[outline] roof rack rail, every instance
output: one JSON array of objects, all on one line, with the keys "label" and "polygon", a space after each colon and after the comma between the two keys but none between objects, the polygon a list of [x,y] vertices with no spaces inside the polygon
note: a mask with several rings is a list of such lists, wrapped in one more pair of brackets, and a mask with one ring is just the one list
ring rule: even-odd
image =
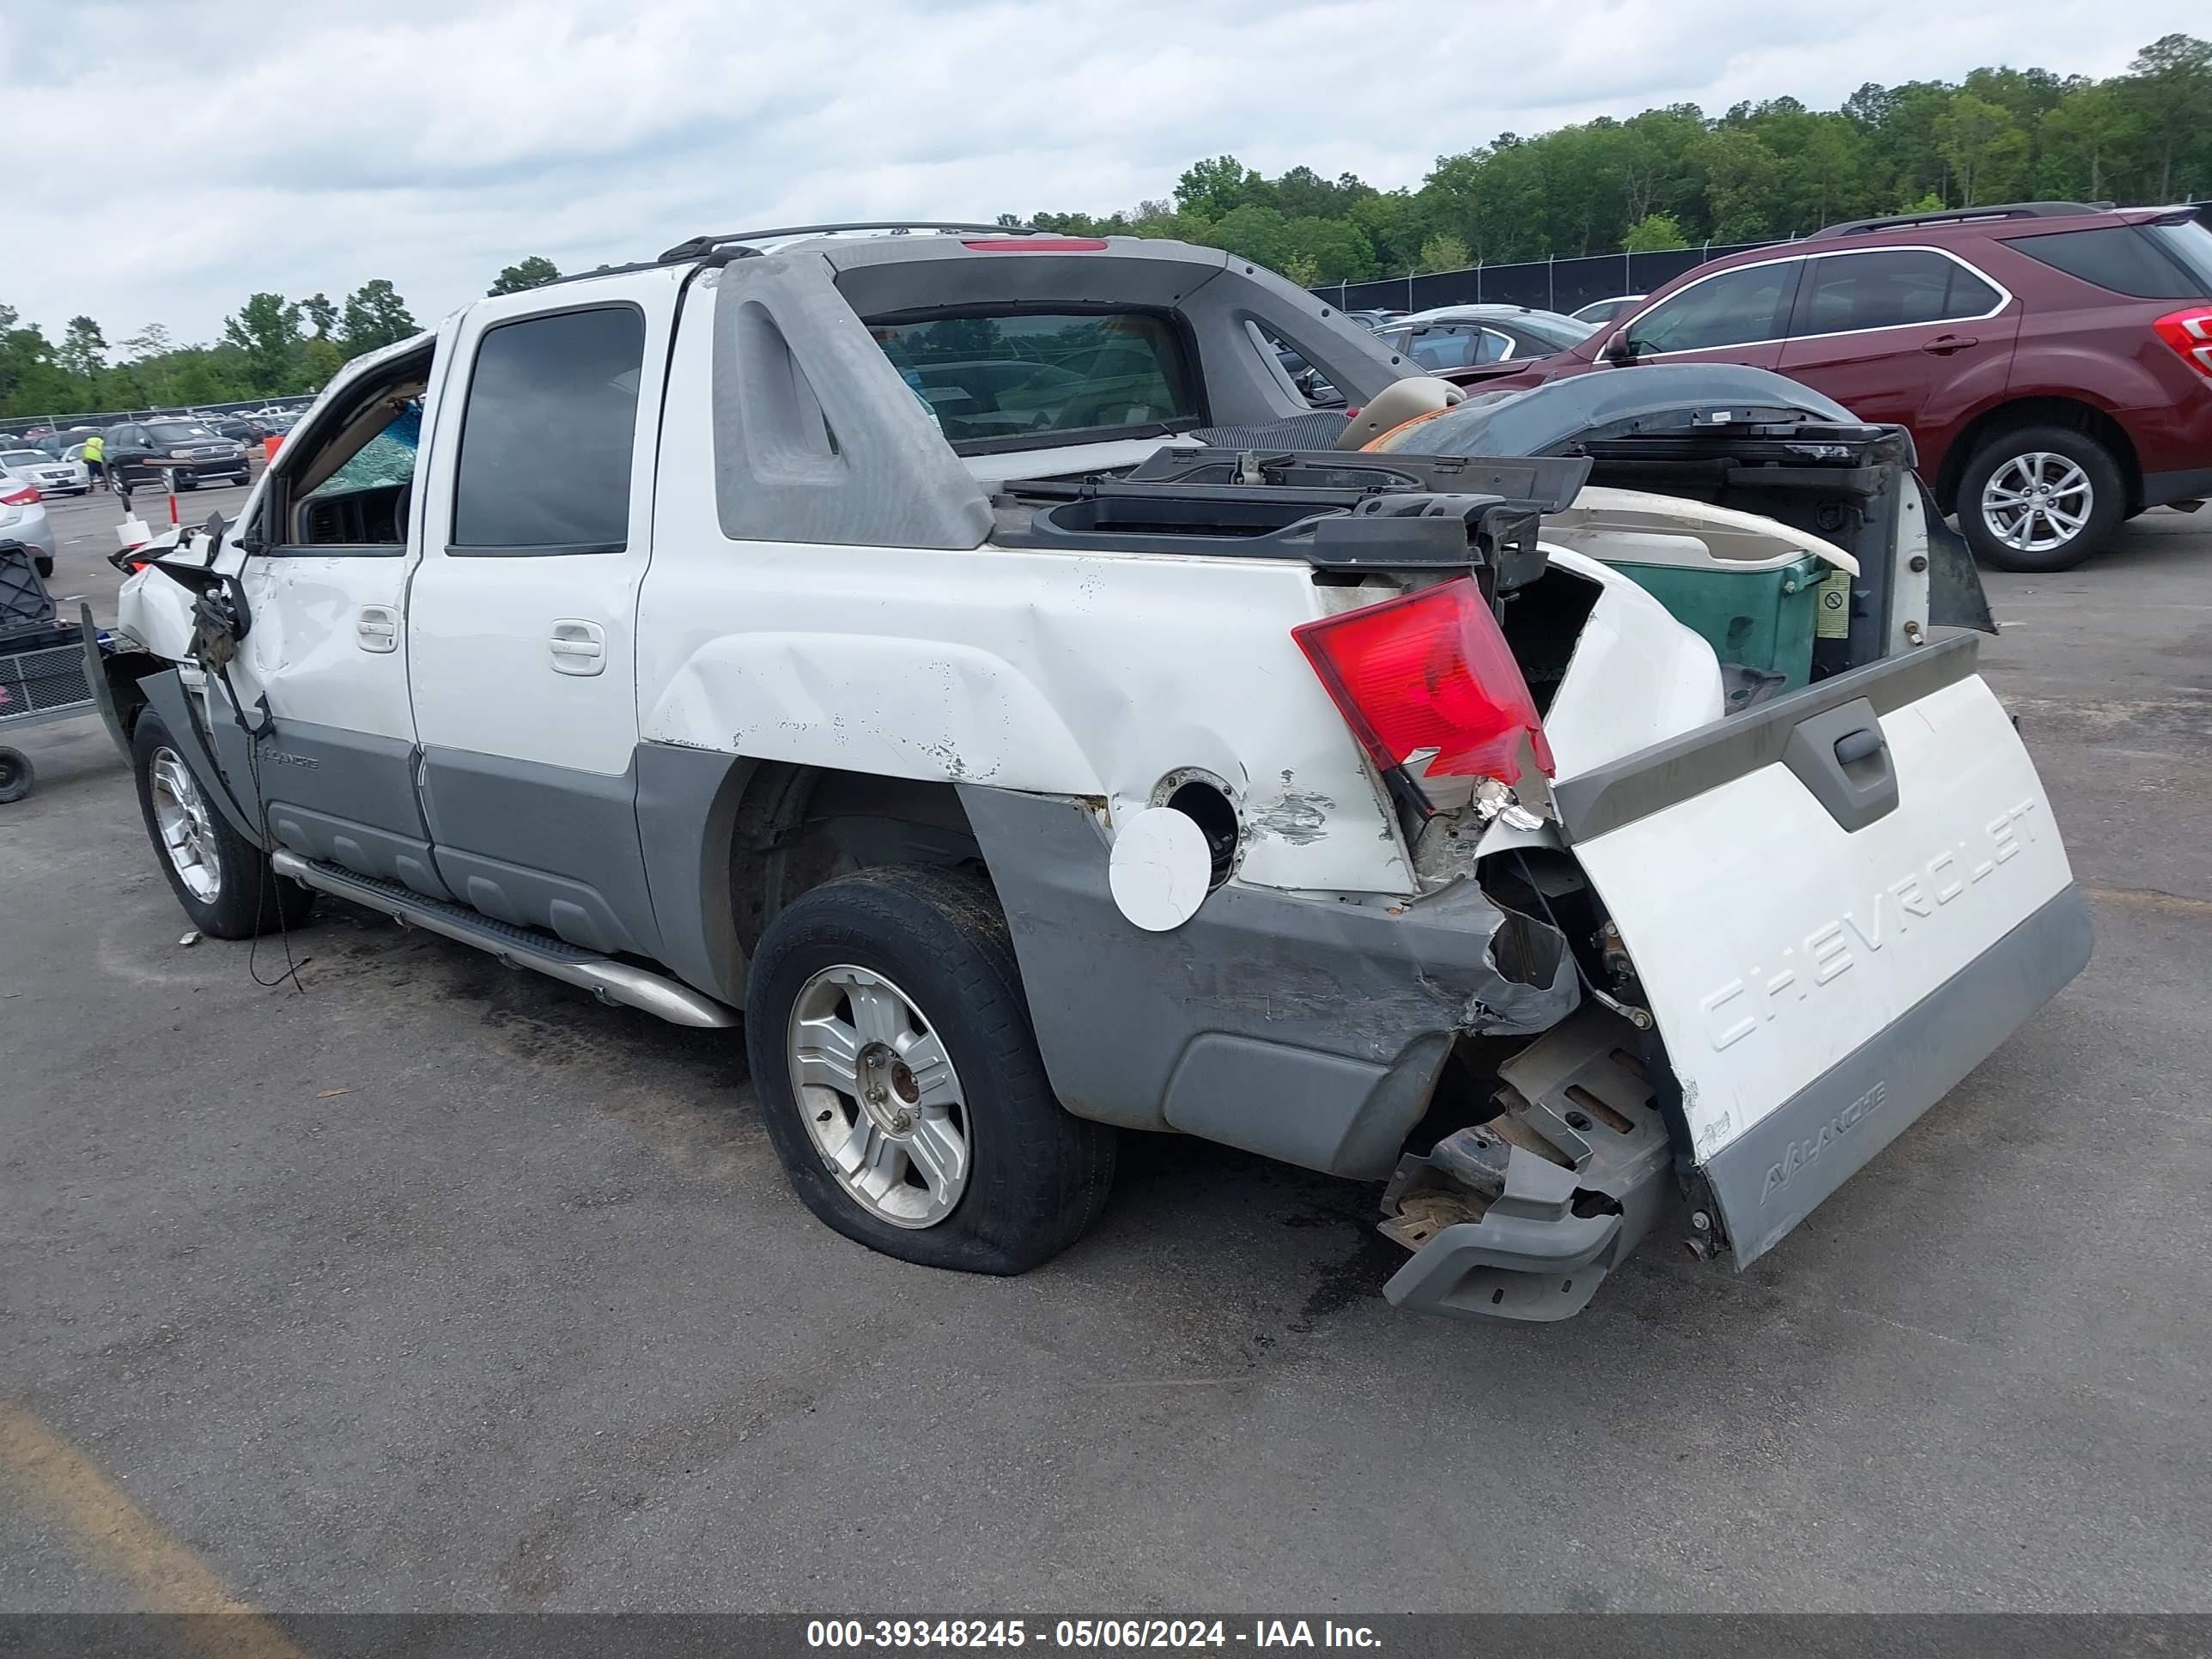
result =
[{"label": "roof rack rail", "polygon": [[887,221],[823,224],[751,230],[692,238],[664,252],[654,263],[669,264],[700,258],[722,246],[767,240],[859,231],[879,231],[897,234],[924,232],[937,234],[979,233],[1012,236],[1043,234],[1035,226],[961,222]]},{"label": "roof rack rail", "polygon": [[2065,201],[2040,201],[1995,204],[1867,219],[1825,227],[1811,234],[1806,240],[1940,224],[1970,222],[1986,220],[2026,219],[2087,215],[2100,210],[2097,205]]}]

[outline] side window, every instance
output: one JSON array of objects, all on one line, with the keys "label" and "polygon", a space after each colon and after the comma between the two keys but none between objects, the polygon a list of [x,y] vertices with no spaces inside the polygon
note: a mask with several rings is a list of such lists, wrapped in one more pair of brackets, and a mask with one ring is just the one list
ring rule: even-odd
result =
[{"label": "side window", "polygon": [[1431,370],[1466,367],[1478,360],[1475,355],[1480,331],[1449,325],[1436,325],[1419,330],[1412,336],[1407,353],[1418,366]]},{"label": "side window", "polygon": [[632,457],[644,340],[644,317],[633,307],[619,306],[523,319],[488,329],[481,338],[463,414],[451,550],[464,555],[620,552],[627,546]]},{"label": "side window", "polygon": [[[420,401],[410,397],[379,412],[380,424],[353,423],[337,441],[340,446],[358,441],[359,447],[301,498],[295,514],[290,544],[303,549],[337,547],[404,547],[407,539],[407,507],[420,441]],[[327,452],[310,456],[302,462],[301,477],[325,471],[337,454]]]},{"label": "side window", "polygon": [[1985,316],[1999,304],[2001,295],[1995,288],[1955,260],[1926,250],[1899,249],[1838,254],[1811,259],[1793,333],[1799,336],[1830,334]]},{"label": "side window", "polygon": [[1475,360],[1480,364],[1509,359],[1515,355],[1515,343],[1511,338],[1496,331],[1484,328],[1480,333]]},{"label": "side window", "polygon": [[2212,294],[2212,286],[2172,256],[2186,243],[2180,238],[2161,239],[2160,231],[2194,231],[2197,239],[2212,240],[2201,226],[2115,226],[2006,240],[2008,246],[2045,264],[2116,294],[2149,299],[2201,300]]},{"label": "side window", "polygon": [[1801,261],[1789,260],[1728,270],[1709,278],[1647,310],[1630,325],[1633,343],[1641,354],[1720,349],[1776,340],[1783,336],[1785,304]]}]

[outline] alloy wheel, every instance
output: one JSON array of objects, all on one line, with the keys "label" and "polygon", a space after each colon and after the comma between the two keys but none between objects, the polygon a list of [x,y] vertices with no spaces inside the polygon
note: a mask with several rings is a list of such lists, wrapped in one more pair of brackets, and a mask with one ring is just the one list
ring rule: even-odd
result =
[{"label": "alloy wheel", "polygon": [[165,746],[155,749],[150,765],[150,793],[164,853],[186,889],[201,902],[212,902],[221,892],[222,881],[213,819],[206,799],[178,753]]},{"label": "alloy wheel", "polygon": [[2024,552],[2048,553],[2072,541],[2088,523],[2094,506],[2094,489],[2085,470],[2065,454],[2033,451],[2008,459],[1996,469],[1983,489],[1980,508],[1991,537],[2005,545]]},{"label": "alloy wheel", "polygon": [[888,979],[867,969],[841,963],[816,972],[802,987],[788,1024],[787,1053],[795,1098],[813,1142],[847,1193],[871,1215],[894,1226],[919,1230],[942,1223],[957,1206],[971,1168],[971,1124],[959,1079],[941,1040],[910,998]]}]

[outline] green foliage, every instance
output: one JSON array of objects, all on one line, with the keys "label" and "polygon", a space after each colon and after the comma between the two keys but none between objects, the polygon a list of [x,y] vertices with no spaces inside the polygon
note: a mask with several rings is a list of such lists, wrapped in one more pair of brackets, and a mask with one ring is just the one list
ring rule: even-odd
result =
[{"label": "green foliage", "polygon": [[558,279],[562,274],[555,264],[543,256],[533,255],[501,269],[487,294],[492,297],[523,291]]},{"label": "green foliage", "polygon": [[373,279],[348,297],[343,309],[341,342],[350,357],[408,338],[418,331],[420,327],[388,279]]},{"label": "green foliage", "polygon": [[[2100,82],[2042,69],[1978,68],[1959,82],[1867,83],[1835,111],[1816,111],[1786,95],[1739,105],[1715,118],[1688,104],[1646,110],[1625,120],[1604,118],[1531,137],[1511,133],[1437,159],[1418,189],[1381,191],[1355,178],[1297,166],[1271,179],[1229,155],[1195,162],[1177,179],[1172,200],[1106,216],[1037,213],[1030,222],[1074,234],[1165,235],[1224,248],[1317,283],[1528,259],[1788,238],[1847,219],[2033,197],[2156,203],[2212,195],[2212,42],[2175,33],[2143,47],[2124,74]],[[1323,226],[1356,228],[1361,243],[1328,236]]]},{"label": "green foliage", "polygon": [[1630,228],[1623,240],[1623,249],[1631,253],[1678,250],[1690,246],[1677,222],[1671,216],[1653,212]]},{"label": "green foliage", "polygon": [[302,343],[300,306],[275,293],[259,293],[251,295],[240,312],[225,319],[222,342],[244,355],[248,395],[270,396],[286,389],[297,375]]},{"label": "green foliage", "polygon": [[56,352],[56,362],[64,372],[88,379],[96,376],[105,366],[104,356],[108,346],[96,322],[88,316],[79,315],[70,319],[62,343]]},{"label": "green foliage", "polygon": [[1447,234],[1437,234],[1425,240],[1420,245],[1416,269],[1420,273],[1441,272],[1468,268],[1473,262],[1468,249],[1461,238]]},{"label": "green foliage", "polygon": [[150,324],[112,348],[96,320],[85,315],[70,319],[58,345],[9,306],[0,305],[0,417],[63,416],[301,395],[318,392],[351,356],[414,335],[419,327],[389,280],[366,283],[340,307],[319,293],[294,302],[276,293],[252,294],[225,322],[213,344],[179,344],[164,325]]}]

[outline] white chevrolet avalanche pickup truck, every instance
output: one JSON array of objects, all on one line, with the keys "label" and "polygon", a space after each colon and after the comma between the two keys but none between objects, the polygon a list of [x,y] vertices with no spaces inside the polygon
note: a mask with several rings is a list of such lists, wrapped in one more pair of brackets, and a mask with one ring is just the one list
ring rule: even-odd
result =
[{"label": "white chevrolet avalanche pickup truck", "polygon": [[[1412,1254],[1383,1289],[1394,1304],[1468,1317],[1568,1316],[1661,1219],[1698,1256],[1751,1262],[1896,1138],[2085,965],[2090,933],[2036,770],[1975,664],[1980,586],[1912,476],[1910,441],[1760,370],[1653,366],[1463,400],[1309,295],[1227,253],[1170,243],[934,226],[816,228],[696,240],[653,261],[469,305],[429,334],[356,362],[321,395],[231,525],[137,548],[98,685],[164,872],[198,928],[227,939],[295,925],[326,893],[683,1024],[743,1027],[759,1109],[796,1190],[824,1223],[883,1252],[939,1267],[1018,1273],[1070,1245],[1102,1211],[1121,1129],[1195,1134],[1382,1188],[1382,1229]],[[1287,349],[1342,393],[1348,409],[1311,409],[1281,366]]]}]

